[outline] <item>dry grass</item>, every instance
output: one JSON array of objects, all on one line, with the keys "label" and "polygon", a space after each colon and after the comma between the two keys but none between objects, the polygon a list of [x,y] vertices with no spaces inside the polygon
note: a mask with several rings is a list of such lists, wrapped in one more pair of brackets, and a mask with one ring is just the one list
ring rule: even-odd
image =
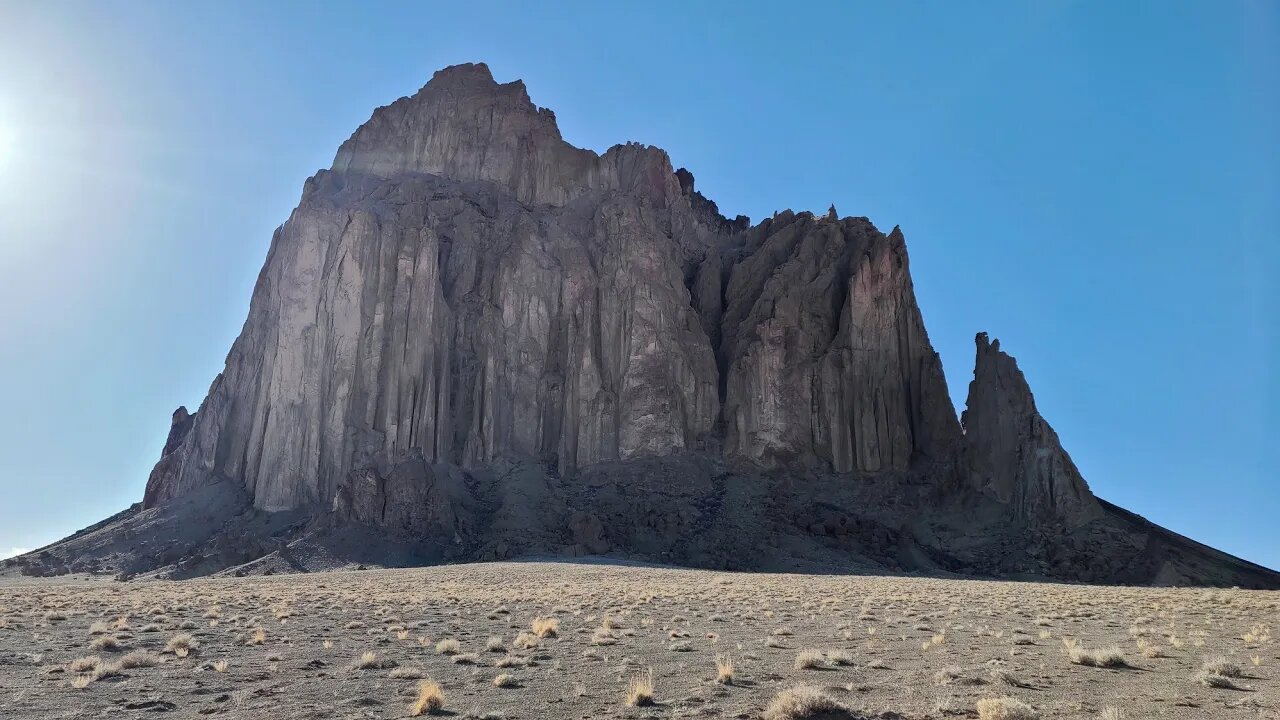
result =
[{"label": "dry grass", "polygon": [[1014,698],[1004,697],[1002,698],[990,698],[977,700],[976,709],[979,720],[1039,720],[1040,714],[1027,704]]},{"label": "dry grass", "polygon": [[163,652],[183,658],[197,651],[199,647],[199,643],[194,637],[187,633],[181,633],[172,637],[167,641]]},{"label": "dry grass", "polygon": [[494,662],[494,666],[499,668],[518,667],[523,666],[528,663],[525,659],[518,656],[510,655],[506,655]]},{"label": "dry grass", "polygon": [[559,629],[559,622],[557,618],[541,616],[534,619],[532,623],[532,630],[538,638],[545,638],[556,637]]},{"label": "dry grass", "polygon": [[266,640],[266,634],[264,628],[255,628],[251,633],[245,644],[251,646],[256,646],[264,644]]},{"label": "dry grass", "polygon": [[1129,666],[1124,654],[1118,647],[1114,647],[1098,650],[1090,650],[1078,645],[1069,648],[1068,655],[1072,664],[1102,668],[1124,668]]},{"label": "dry grass", "polygon": [[452,638],[443,639],[436,643],[435,648],[436,652],[443,655],[455,655],[461,652],[460,642]]},{"label": "dry grass", "polygon": [[856,661],[852,652],[842,649],[830,649],[825,652],[826,661],[833,665],[840,666],[850,666],[854,665]]},{"label": "dry grass", "polygon": [[120,664],[122,668],[129,669],[150,667],[158,664],[158,660],[146,651],[142,650],[137,650],[124,655],[120,660]]},{"label": "dry grass", "polygon": [[78,673],[91,672],[101,663],[101,659],[96,656],[87,656],[74,659],[67,666],[68,672]]},{"label": "dry grass", "polygon": [[1221,676],[1231,678],[1238,678],[1244,676],[1244,671],[1243,667],[1223,656],[1216,656],[1205,661],[1201,667],[1201,671],[1208,674]]},{"label": "dry grass", "polygon": [[515,677],[507,673],[503,673],[494,678],[493,683],[495,687],[504,688],[511,688],[518,687],[519,683]]},{"label": "dry grass", "polygon": [[762,715],[763,720],[820,720],[824,718],[835,719],[852,716],[849,707],[821,689],[811,686],[798,686],[783,691],[774,696]]},{"label": "dry grass", "polygon": [[[895,578],[758,574],[563,564],[495,563],[407,570],[165,582],[61,584],[29,579],[17,587],[0,584],[0,687],[0,717],[109,716],[134,698],[187,698],[180,713],[255,717],[294,716],[404,716],[413,708],[421,679],[441,680],[459,718],[642,716],[652,711],[622,707],[629,680],[638,673],[662,683],[661,714],[759,718],[772,697],[799,680],[820,686],[801,698],[855,707],[851,717],[891,712],[913,720],[977,717],[976,702],[1008,694],[1032,705],[1042,717],[1096,720],[1106,704],[1135,720],[1160,709],[1172,720],[1280,707],[1280,685],[1269,661],[1279,651],[1263,627],[1280,609],[1274,592],[1099,587]],[[1073,648],[1107,666],[1104,649],[1122,637],[1124,654],[1142,665],[1139,672],[1080,669],[1064,661]],[[194,620],[201,658],[196,662],[162,654],[165,642]],[[164,629],[153,635],[116,629],[116,618],[144,618]],[[538,617],[558,617],[556,638],[539,639],[529,623]],[[126,648],[118,654],[87,648],[98,637],[117,637]],[[433,651],[441,639],[459,643],[452,655]],[[69,620],[52,625],[43,619],[49,611]],[[357,662],[364,650],[376,653],[373,662]],[[265,649],[245,647],[256,633]],[[220,617],[200,619],[215,605]],[[765,637],[789,649],[765,647]],[[195,682],[204,689],[187,697]]]},{"label": "dry grass", "polygon": [[1012,673],[1004,669],[998,668],[992,668],[989,674],[992,683],[1003,684],[1013,687],[1024,688],[1030,687]]},{"label": "dry grass", "polygon": [[1196,676],[1197,681],[1203,685],[1210,688],[1238,690],[1242,689],[1230,677],[1201,671]]},{"label": "dry grass", "polygon": [[418,696],[409,714],[413,716],[420,716],[426,714],[436,714],[444,708],[444,697],[443,690],[438,683],[430,680],[424,680],[419,684]]},{"label": "dry grass", "polygon": [[793,664],[795,669],[813,669],[825,667],[825,656],[821,651],[813,649],[804,649],[799,652],[796,657]]},{"label": "dry grass", "polygon": [[717,654],[715,659],[716,671],[716,682],[726,685],[732,684],[734,677],[735,668],[733,660],[731,656],[727,654]]},{"label": "dry grass", "polygon": [[99,635],[92,640],[90,644],[90,649],[101,651],[115,651],[121,648],[120,641],[115,636],[109,635]]},{"label": "dry grass", "polygon": [[625,693],[624,699],[627,706],[638,707],[654,705],[655,699],[655,689],[653,673],[651,668],[647,673],[634,675],[629,683]]}]

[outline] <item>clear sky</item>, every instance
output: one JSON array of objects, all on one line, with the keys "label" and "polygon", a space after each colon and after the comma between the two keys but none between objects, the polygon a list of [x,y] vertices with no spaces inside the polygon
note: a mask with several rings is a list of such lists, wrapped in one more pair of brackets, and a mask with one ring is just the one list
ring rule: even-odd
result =
[{"label": "clear sky", "polygon": [[408,3],[64,2],[0,0],[0,555],[52,541],[139,500],[176,405],[197,406],[240,328],[272,232],[297,202],[302,184],[376,107],[413,92],[443,65],[484,60],[500,81],[524,78],[534,102],[555,109],[567,140],[598,151],[629,139],[665,147],[725,213],[761,218],[783,207],[868,216],[885,231],[899,223],[907,236],[918,298],[958,406],[972,374],[974,333],[987,330],[1018,358],[1041,407],[1097,494],[1188,536],[1280,569],[1280,5],[1273,2],[751,3]]}]

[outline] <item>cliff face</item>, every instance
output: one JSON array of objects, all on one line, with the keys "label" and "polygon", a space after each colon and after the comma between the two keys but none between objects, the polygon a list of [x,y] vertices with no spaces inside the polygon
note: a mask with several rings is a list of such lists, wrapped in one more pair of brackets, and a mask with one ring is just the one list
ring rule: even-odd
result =
[{"label": "cliff face", "polygon": [[[726,220],[661,149],[629,143],[600,155],[565,143],[550,111],[533,106],[521,82],[497,84],[482,64],[440,70],[418,93],[379,109],[339,150],[333,166],[308,180],[298,207],[275,234],[242,331],[197,413],[179,410],[137,513],[70,539],[30,572],[54,572],[72,557],[96,557],[95,566],[187,576],[234,566],[263,568],[271,556],[296,571],[303,557],[360,557],[359,562],[388,562],[321,545],[358,527],[412,547],[413,562],[609,552],[670,562],[744,569],[897,569],[1081,580],[1280,586],[1280,576],[1174,535],[1095,499],[1034,402],[1017,364],[982,333],[963,423],[958,422],[914,295],[903,233],[878,231],[867,219],[785,211],[752,227],[745,217]],[[151,533],[150,546],[129,539]]]},{"label": "cliff face", "polygon": [[[828,466],[839,472],[908,469],[916,458],[947,460],[960,437],[939,359],[931,347],[913,293],[903,235],[897,228],[887,237],[863,218],[816,217],[785,212],[731,239],[730,244],[710,253],[699,269],[696,291],[704,316],[711,315],[724,382],[725,452],[771,466],[792,464]],[[723,297],[719,308],[705,299]]]},{"label": "cliff face", "polygon": [[333,167],[308,181],[301,203],[277,234],[255,291],[248,320],[181,447],[169,453],[146,493],[149,506],[218,478],[242,482],[260,509],[279,510],[330,502],[348,472],[395,463],[406,452],[470,468],[506,455],[536,459],[566,473],[603,461],[722,447],[727,456],[765,467],[796,463],[840,471],[906,469],[918,456],[945,460],[960,438],[937,356],[932,350],[913,297],[902,233],[881,234],[867,220],[785,214],[753,228],[724,219],[693,188],[692,175],[674,171],[664,151],[629,143],[598,156],[562,141],[551,112],[533,107],[521,83],[496,84],[483,65],[442,70],[417,94],[381,109],[340,148]]}]

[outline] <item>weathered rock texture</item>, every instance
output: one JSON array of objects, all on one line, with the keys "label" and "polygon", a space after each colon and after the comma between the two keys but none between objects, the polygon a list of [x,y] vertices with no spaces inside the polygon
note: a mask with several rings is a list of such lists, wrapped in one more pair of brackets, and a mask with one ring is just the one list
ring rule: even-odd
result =
[{"label": "weathered rock texture", "polygon": [[150,476],[143,505],[17,564],[36,574],[80,566],[181,577],[212,572],[312,569],[350,562],[427,562],[537,554],[615,554],[711,567],[914,570],[1111,581],[1277,585],[1276,574],[1196,545],[1095,499],[1042,416],[1013,360],[982,334],[962,432],[914,296],[904,238],[899,228],[885,235],[865,219],[785,211],[757,225],[724,218],[661,149],[626,143],[599,155],[565,143],[550,111],[533,106],[522,83],[497,84],[483,64],[442,69],[419,93],[380,109],[340,148],[333,166],[307,181],[298,208],[275,234],[242,332],[196,414],[178,409],[161,459]]}]

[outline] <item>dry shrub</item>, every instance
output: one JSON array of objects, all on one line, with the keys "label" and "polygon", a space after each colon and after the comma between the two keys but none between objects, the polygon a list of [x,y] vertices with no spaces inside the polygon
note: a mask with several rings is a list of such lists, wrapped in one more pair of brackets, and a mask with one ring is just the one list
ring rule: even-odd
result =
[{"label": "dry shrub", "polygon": [[533,632],[540,638],[556,637],[558,632],[559,627],[558,618],[541,616],[534,619],[532,625]]},{"label": "dry shrub", "polygon": [[826,651],[826,657],[827,661],[835,665],[842,666],[850,666],[856,663],[852,652],[842,649],[831,649]]},{"label": "dry shrub", "polygon": [[120,660],[120,664],[122,668],[128,669],[148,667],[156,665],[158,660],[145,651],[141,650],[137,650],[124,655]]},{"label": "dry shrub", "polygon": [[1100,650],[1089,650],[1078,644],[1069,649],[1069,658],[1072,663],[1079,665],[1103,668],[1121,668],[1128,667],[1128,663],[1122,652],[1118,647],[1114,647]]},{"label": "dry shrub", "polygon": [[1242,688],[1235,683],[1230,677],[1201,671],[1196,675],[1196,679],[1202,684],[1208,687],[1220,689],[1227,689],[1238,690]]},{"label": "dry shrub", "polygon": [[719,684],[730,685],[733,681],[735,668],[732,657],[726,654],[718,654],[715,659],[717,673],[716,680]]},{"label": "dry shrub", "polygon": [[813,649],[800,650],[794,661],[794,665],[795,669],[811,669],[824,667],[824,656],[821,651]]},{"label": "dry shrub", "polygon": [[164,649],[165,653],[173,654],[178,657],[186,657],[190,654],[195,652],[199,647],[199,642],[188,633],[181,633],[172,637],[168,640]]},{"label": "dry shrub", "polygon": [[493,683],[496,687],[503,688],[510,688],[517,687],[519,683],[514,676],[505,673],[499,675],[494,678]]},{"label": "dry shrub", "polygon": [[411,710],[411,716],[420,716],[426,714],[435,714],[442,710],[444,705],[444,697],[442,687],[437,683],[430,680],[424,680],[420,683],[418,697]]},{"label": "dry shrub", "polygon": [[1209,674],[1232,678],[1238,678],[1244,676],[1244,670],[1240,665],[1229,660],[1224,656],[1216,656],[1205,661],[1201,668],[1202,672]]},{"label": "dry shrub", "polygon": [[90,644],[91,649],[102,651],[114,651],[119,650],[121,646],[119,641],[115,636],[109,635],[98,635]]},{"label": "dry shrub", "polygon": [[1005,697],[1003,698],[994,698],[980,699],[975,706],[980,720],[1039,720],[1040,716],[1032,707],[1014,698]]},{"label": "dry shrub", "polygon": [[647,673],[636,675],[630,680],[625,696],[625,704],[634,707],[649,706],[654,704],[654,695],[655,691],[652,668]]},{"label": "dry shrub", "polygon": [[997,683],[1002,683],[1014,687],[1025,688],[1029,687],[1028,685],[1010,672],[1006,670],[998,668],[992,668],[989,674],[992,682]]},{"label": "dry shrub", "polygon": [[782,691],[774,696],[762,715],[763,720],[855,720],[856,716],[850,708],[832,696],[818,688],[810,686],[799,686]]},{"label": "dry shrub", "polygon": [[95,656],[85,656],[73,660],[68,664],[67,669],[70,672],[77,673],[90,672],[97,668],[101,661],[99,657]]}]

